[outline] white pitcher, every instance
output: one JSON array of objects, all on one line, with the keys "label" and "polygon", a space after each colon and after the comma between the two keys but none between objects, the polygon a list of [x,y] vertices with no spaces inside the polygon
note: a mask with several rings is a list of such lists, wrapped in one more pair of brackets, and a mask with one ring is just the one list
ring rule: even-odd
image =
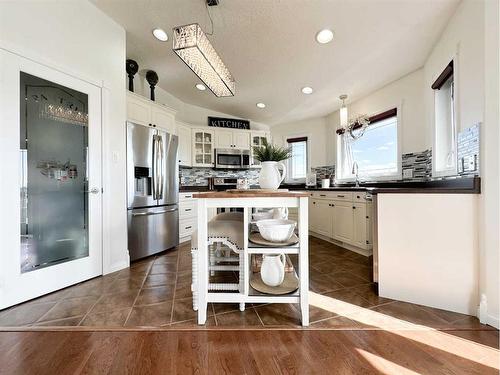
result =
[{"label": "white pitcher", "polygon": [[[275,190],[278,189],[281,183],[285,179],[286,175],[286,166],[281,162],[269,161],[261,162],[262,166],[259,176],[259,184],[262,189],[271,189]],[[280,165],[282,169],[282,173],[279,169]]]},{"label": "white pitcher", "polygon": [[284,220],[288,219],[288,208],[286,207],[283,207],[279,208],[275,208],[272,210],[273,214],[273,219],[280,219]]},{"label": "white pitcher", "polygon": [[278,286],[282,284],[284,280],[286,259],[285,254],[276,254],[272,255],[263,255],[263,260],[260,272],[262,281],[267,285],[273,287]]}]

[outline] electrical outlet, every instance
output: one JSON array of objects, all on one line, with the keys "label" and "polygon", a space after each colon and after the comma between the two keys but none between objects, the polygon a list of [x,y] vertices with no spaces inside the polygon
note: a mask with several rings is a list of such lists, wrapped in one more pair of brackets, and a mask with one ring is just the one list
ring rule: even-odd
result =
[{"label": "electrical outlet", "polygon": [[413,169],[411,168],[407,169],[404,169],[403,172],[403,178],[404,178],[408,179],[413,178]]}]

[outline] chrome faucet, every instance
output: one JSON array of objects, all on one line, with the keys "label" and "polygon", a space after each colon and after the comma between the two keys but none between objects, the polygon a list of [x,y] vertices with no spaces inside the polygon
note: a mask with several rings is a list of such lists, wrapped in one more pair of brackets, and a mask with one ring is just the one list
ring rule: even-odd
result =
[{"label": "chrome faucet", "polygon": [[359,170],[358,163],[355,161],[354,161],[352,169],[352,174],[355,174],[356,179],[355,180],[355,187],[359,187],[359,176],[358,174]]}]

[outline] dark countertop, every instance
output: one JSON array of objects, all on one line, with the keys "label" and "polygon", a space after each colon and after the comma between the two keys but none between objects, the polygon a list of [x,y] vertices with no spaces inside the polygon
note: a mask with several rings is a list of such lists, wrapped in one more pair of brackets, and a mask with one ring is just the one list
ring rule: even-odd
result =
[{"label": "dark countertop", "polygon": [[[410,181],[390,182],[368,183],[361,183],[359,187],[354,186],[354,184],[347,184],[339,185],[327,188],[314,187],[316,188],[307,187],[303,184],[283,184],[279,187],[283,189],[296,190],[319,191],[366,191],[373,194],[386,193],[408,193],[421,194],[430,193],[453,194],[481,194],[481,179],[478,177],[462,177],[456,178],[426,181]],[[180,192],[198,192],[209,191],[207,186],[180,186]]]}]

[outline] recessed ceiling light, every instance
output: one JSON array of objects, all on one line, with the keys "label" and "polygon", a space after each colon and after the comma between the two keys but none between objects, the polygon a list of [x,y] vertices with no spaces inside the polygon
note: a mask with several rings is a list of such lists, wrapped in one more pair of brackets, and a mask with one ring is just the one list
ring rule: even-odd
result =
[{"label": "recessed ceiling light", "polygon": [[262,109],[266,107],[266,105],[264,103],[260,102],[258,103],[256,103],[256,105],[257,107]]},{"label": "recessed ceiling light", "polygon": [[312,94],[313,90],[311,87],[305,86],[307,87],[304,87],[301,89],[302,93],[306,94],[307,95]]},{"label": "recessed ceiling light", "polygon": [[166,32],[163,29],[157,28],[152,31],[152,32],[155,37],[156,38],[161,41],[164,42],[168,40],[168,36]]},{"label": "recessed ceiling light", "polygon": [[323,29],[316,34],[316,41],[321,44],[325,44],[331,42],[333,39],[333,33],[331,30],[327,29]]},{"label": "recessed ceiling light", "polygon": [[207,90],[206,89],[205,85],[204,85],[200,83],[199,83],[195,86],[198,90],[203,91]]}]

